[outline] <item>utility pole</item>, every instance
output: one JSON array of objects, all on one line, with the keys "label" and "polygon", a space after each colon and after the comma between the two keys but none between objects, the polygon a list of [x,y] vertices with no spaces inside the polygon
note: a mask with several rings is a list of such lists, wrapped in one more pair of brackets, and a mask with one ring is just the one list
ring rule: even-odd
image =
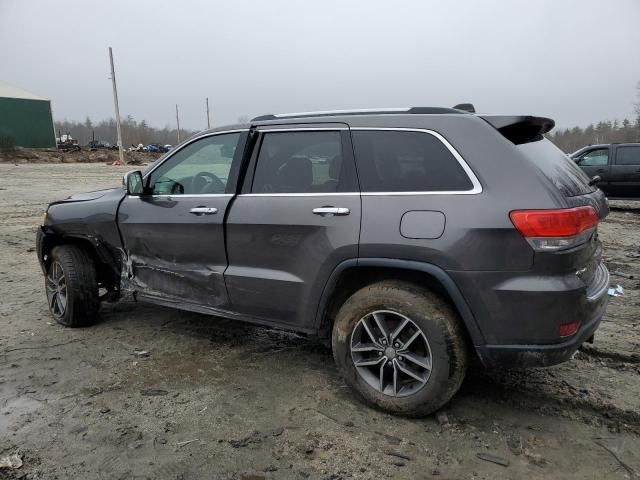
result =
[{"label": "utility pole", "polygon": [[178,104],[176,104],[176,113],[177,131],[177,135],[178,145],[180,142],[180,130],[179,117],[178,108]]},{"label": "utility pole", "polygon": [[117,92],[115,72],[112,51],[112,47],[109,47],[109,53],[113,91],[115,110],[116,119],[117,135],[117,141],[119,153],[119,160],[122,165],[126,164],[124,157],[122,144],[121,125],[119,109]]},{"label": "utility pole", "polygon": [[207,96],[206,98],[206,105],[207,123],[207,128],[209,129],[211,128],[210,123],[210,118],[209,101]]}]

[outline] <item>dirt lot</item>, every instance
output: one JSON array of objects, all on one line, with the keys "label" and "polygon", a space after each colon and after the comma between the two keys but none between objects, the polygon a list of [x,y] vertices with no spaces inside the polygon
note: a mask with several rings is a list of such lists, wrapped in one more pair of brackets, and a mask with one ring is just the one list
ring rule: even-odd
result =
[{"label": "dirt lot", "polygon": [[[47,312],[42,277],[34,251],[34,235],[47,203],[72,193],[117,184],[125,168],[94,164],[0,164],[0,279],[0,458],[17,452],[24,464],[21,468],[0,470],[0,478],[67,479],[325,478],[441,478],[457,479],[530,478],[638,478],[640,467],[640,209],[615,210],[600,228],[609,269],[636,275],[635,279],[611,277],[626,289],[623,297],[613,298],[595,343],[566,364],[543,370],[500,372],[470,371],[460,392],[445,409],[447,418],[401,419],[369,409],[346,387],[334,369],[330,351],[309,339],[214,318],[130,302],[103,307],[101,322],[92,328],[70,330],[53,323]],[[510,462],[506,467],[479,458],[477,454],[492,454]]]}]

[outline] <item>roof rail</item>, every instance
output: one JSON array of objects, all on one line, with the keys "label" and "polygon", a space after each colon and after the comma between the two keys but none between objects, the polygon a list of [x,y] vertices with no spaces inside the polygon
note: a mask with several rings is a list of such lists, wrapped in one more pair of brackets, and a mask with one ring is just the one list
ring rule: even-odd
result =
[{"label": "roof rail", "polygon": [[436,107],[403,107],[401,108],[389,108],[367,109],[321,111],[292,113],[274,114],[267,114],[255,117],[250,121],[258,121],[282,119],[295,118],[301,118],[325,116],[360,115],[365,114],[422,114],[456,114],[469,113],[463,109]]}]

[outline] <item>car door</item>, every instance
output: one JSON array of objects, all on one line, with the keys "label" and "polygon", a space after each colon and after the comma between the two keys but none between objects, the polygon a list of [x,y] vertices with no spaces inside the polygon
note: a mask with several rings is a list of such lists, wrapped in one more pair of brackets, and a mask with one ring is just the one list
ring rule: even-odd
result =
[{"label": "car door", "polygon": [[233,310],[272,323],[294,325],[301,330],[313,330],[316,310],[324,287],[334,268],[345,259],[357,259],[361,209],[354,162],[347,126],[343,124],[323,124],[312,126],[271,126],[257,128],[258,136],[242,191],[235,199],[227,219],[227,240],[229,265],[224,275]]},{"label": "car door", "polygon": [[589,178],[593,178],[594,176],[598,176],[602,179],[595,184],[606,193],[609,193],[610,179],[610,147],[600,147],[583,152],[575,161],[580,168],[586,173]]},{"label": "car door", "polygon": [[612,166],[611,179],[611,184],[612,194],[619,197],[640,197],[640,145],[617,145],[615,148],[614,162]]},{"label": "car door", "polygon": [[222,308],[229,303],[222,274],[227,266],[224,231],[224,217],[235,192],[247,131],[237,131],[209,133],[194,139],[181,147],[145,175],[145,194],[138,196],[126,196],[118,210],[118,223],[129,265],[128,277],[139,294],[166,303],[178,303],[185,307],[196,305]]}]

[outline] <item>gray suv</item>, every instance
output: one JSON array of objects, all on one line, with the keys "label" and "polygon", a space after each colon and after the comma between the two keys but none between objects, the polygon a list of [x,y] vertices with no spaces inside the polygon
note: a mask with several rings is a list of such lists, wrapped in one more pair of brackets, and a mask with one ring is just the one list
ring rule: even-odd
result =
[{"label": "gray suv", "polygon": [[125,292],[142,301],[317,335],[330,341],[336,363],[347,382],[371,404],[402,415],[425,415],[443,406],[461,386],[469,360],[476,356],[488,368],[548,366],[567,360],[583,342],[591,340],[606,309],[609,275],[601,260],[602,250],[596,226],[608,213],[606,199],[581,170],[543,136],[555,125],[551,119],[528,116],[491,116],[444,108],[413,108],[396,110],[332,112],[261,116],[245,124],[203,131],[179,145],[146,170],[127,173],[122,187],[77,195],[50,205],[37,237],[37,254],[44,272],[48,305],[55,320],[72,328],[95,322],[101,300],[115,301]]}]

